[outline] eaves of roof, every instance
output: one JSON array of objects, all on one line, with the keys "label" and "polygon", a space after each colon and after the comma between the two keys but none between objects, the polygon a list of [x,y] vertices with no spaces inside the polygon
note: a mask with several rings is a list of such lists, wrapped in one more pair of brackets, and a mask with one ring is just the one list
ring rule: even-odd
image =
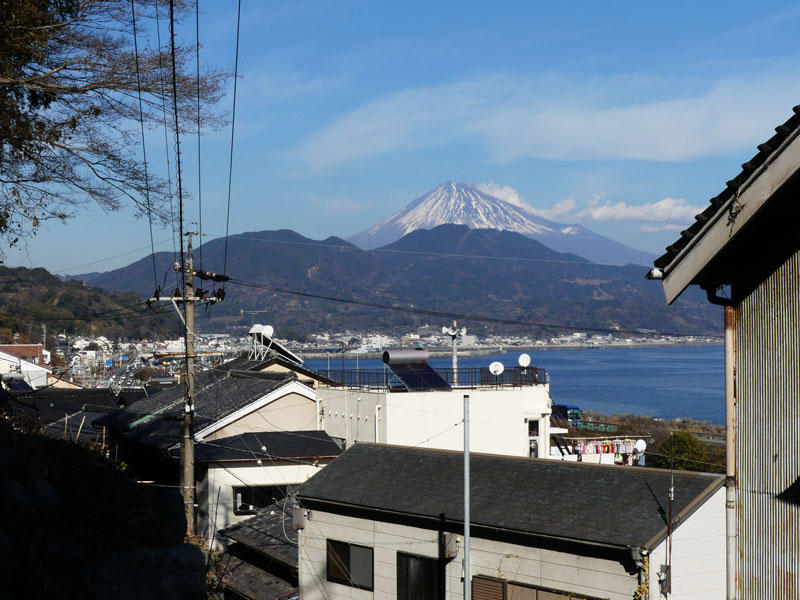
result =
[{"label": "eaves of roof", "polygon": [[[666,252],[654,261],[655,266],[664,271],[664,287],[668,303],[674,301],[687,286],[697,282],[696,278],[704,266],[732,241],[734,237],[776,189],[776,185],[766,185],[759,189],[754,184],[770,166],[778,160],[783,152],[790,146],[800,146],[798,135],[800,128],[800,105],[793,107],[794,114],[785,122],[775,128],[776,133],[765,142],[759,145],[757,154],[743,164],[740,173],[726,183],[726,187],[716,196],[710,199],[710,204],[702,212],[695,216],[695,223],[681,232],[680,238],[666,248]],[[682,262],[688,261],[687,257],[700,246],[704,238],[710,238],[715,228],[719,231],[716,239],[697,252],[702,254],[690,268],[684,268],[679,277],[674,274]],[[780,185],[796,172],[800,162],[795,161],[790,165],[784,165]],[[746,195],[749,191],[754,198],[748,211]]]}]

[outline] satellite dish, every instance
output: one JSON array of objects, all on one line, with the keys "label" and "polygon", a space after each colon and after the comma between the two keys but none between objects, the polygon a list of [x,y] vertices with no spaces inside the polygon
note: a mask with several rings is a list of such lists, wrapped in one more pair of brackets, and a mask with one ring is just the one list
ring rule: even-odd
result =
[{"label": "satellite dish", "polygon": [[489,366],[489,370],[492,375],[498,376],[503,373],[504,369],[504,365],[500,362],[494,361]]},{"label": "satellite dish", "polygon": [[274,328],[270,325],[266,325],[262,327],[261,333],[267,337],[271,338],[273,336],[274,332]]},{"label": "satellite dish", "polygon": [[446,326],[442,326],[442,328],[441,330],[444,335],[448,334],[449,330],[450,329]]},{"label": "satellite dish", "polygon": [[461,336],[465,335],[467,330],[466,327],[463,327],[459,329],[457,333]]},{"label": "satellite dish", "polygon": [[530,356],[526,353],[524,353],[520,355],[518,359],[518,363],[521,367],[525,368],[529,366],[531,361]]},{"label": "satellite dish", "polygon": [[640,452],[644,452],[647,446],[646,442],[642,439],[638,439],[635,443],[634,447]]},{"label": "satellite dish", "polygon": [[256,334],[261,332],[263,327],[259,324],[254,324],[251,328],[248,333],[251,334]]}]

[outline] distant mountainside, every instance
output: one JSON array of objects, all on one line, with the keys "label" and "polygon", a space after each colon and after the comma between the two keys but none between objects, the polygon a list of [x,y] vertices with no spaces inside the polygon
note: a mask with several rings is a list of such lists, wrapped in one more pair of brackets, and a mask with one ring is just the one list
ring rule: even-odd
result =
[{"label": "distant mountainside", "polygon": [[462,224],[474,229],[493,229],[517,232],[534,239],[557,251],[571,253],[590,258],[595,262],[619,265],[630,264],[651,265],[655,255],[634,249],[595,233],[580,225],[556,223],[532,214],[521,207],[508,203],[469,184],[449,182],[439,186],[413,201],[403,209],[382,222],[349,238],[349,241],[364,249],[371,249],[392,243],[412,231],[432,228],[444,224]]},{"label": "distant mountainside", "polygon": [[151,337],[155,334],[173,336],[179,333],[178,323],[172,314],[160,315],[146,308],[139,294],[132,292],[111,292],[95,287],[88,287],[77,281],[62,281],[42,268],[34,269],[0,267],[0,336],[10,343],[12,334],[17,332],[32,340],[39,340],[41,335],[40,324],[47,324],[50,334],[61,333],[87,335],[104,335],[111,338],[140,338]]},{"label": "distant mountainside", "polygon": [[[399,307],[406,306],[523,321],[610,328],[655,330],[703,334],[718,332],[719,310],[707,303],[703,294],[689,289],[674,306],[666,306],[660,286],[645,280],[643,267],[599,265],[572,254],[560,253],[518,233],[488,229],[471,229],[463,225],[443,225],[430,230],[417,230],[389,245],[367,251],[336,237],[316,242],[289,230],[254,232],[230,236],[228,243],[228,275],[251,285],[228,283],[226,300],[208,311],[199,311],[199,326],[205,331],[246,326],[253,321],[273,324],[282,335],[301,335],[324,330],[399,330],[425,323],[437,324],[442,318],[367,307],[284,293],[261,286]],[[78,276],[93,285],[151,295],[154,287],[151,257],[147,257],[119,270]],[[218,238],[202,245],[203,268],[221,272],[225,241]],[[167,279],[167,291],[175,287],[171,254],[157,253],[159,280]],[[476,322],[469,326],[476,333],[507,330],[525,334],[538,332],[537,328],[492,325]],[[240,311],[265,311],[253,317]]]}]

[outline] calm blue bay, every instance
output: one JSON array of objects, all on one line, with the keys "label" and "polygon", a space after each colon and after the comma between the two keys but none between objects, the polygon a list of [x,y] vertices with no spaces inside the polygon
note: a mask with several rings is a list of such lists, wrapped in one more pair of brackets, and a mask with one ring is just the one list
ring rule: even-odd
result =
[{"label": "calm blue bay", "polygon": [[[724,373],[723,350],[721,346],[706,347],[628,348],[609,348],[566,350],[543,350],[529,351],[533,366],[545,368],[550,376],[551,394],[554,403],[576,405],[583,409],[608,414],[629,413],[667,419],[678,417],[697,419],[719,424],[724,423]],[[501,355],[459,359],[459,365],[467,367],[487,366],[495,359],[508,366],[516,365],[520,351]],[[359,360],[359,368],[379,368],[383,366],[380,360]],[[312,369],[327,369],[328,360],[310,360],[305,363]],[[450,359],[431,359],[432,366],[450,367]],[[330,360],[331,369],[341,368],[341,358],[333,354]],[[347,358],[345,368],[355,368],[356,361]]]}]

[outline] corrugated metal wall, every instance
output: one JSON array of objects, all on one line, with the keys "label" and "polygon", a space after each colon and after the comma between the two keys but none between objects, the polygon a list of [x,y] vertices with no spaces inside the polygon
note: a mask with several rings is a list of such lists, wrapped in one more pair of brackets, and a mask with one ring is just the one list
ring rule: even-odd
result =
[{"label": "corrugated metal wall", "polygon": [[738,440],[737,451],[737,524],[739,553],[738,566],[739,599],[800,599],[800,462],[800,252],[797,252],[760,285],[735,310],[736,375]]}]

